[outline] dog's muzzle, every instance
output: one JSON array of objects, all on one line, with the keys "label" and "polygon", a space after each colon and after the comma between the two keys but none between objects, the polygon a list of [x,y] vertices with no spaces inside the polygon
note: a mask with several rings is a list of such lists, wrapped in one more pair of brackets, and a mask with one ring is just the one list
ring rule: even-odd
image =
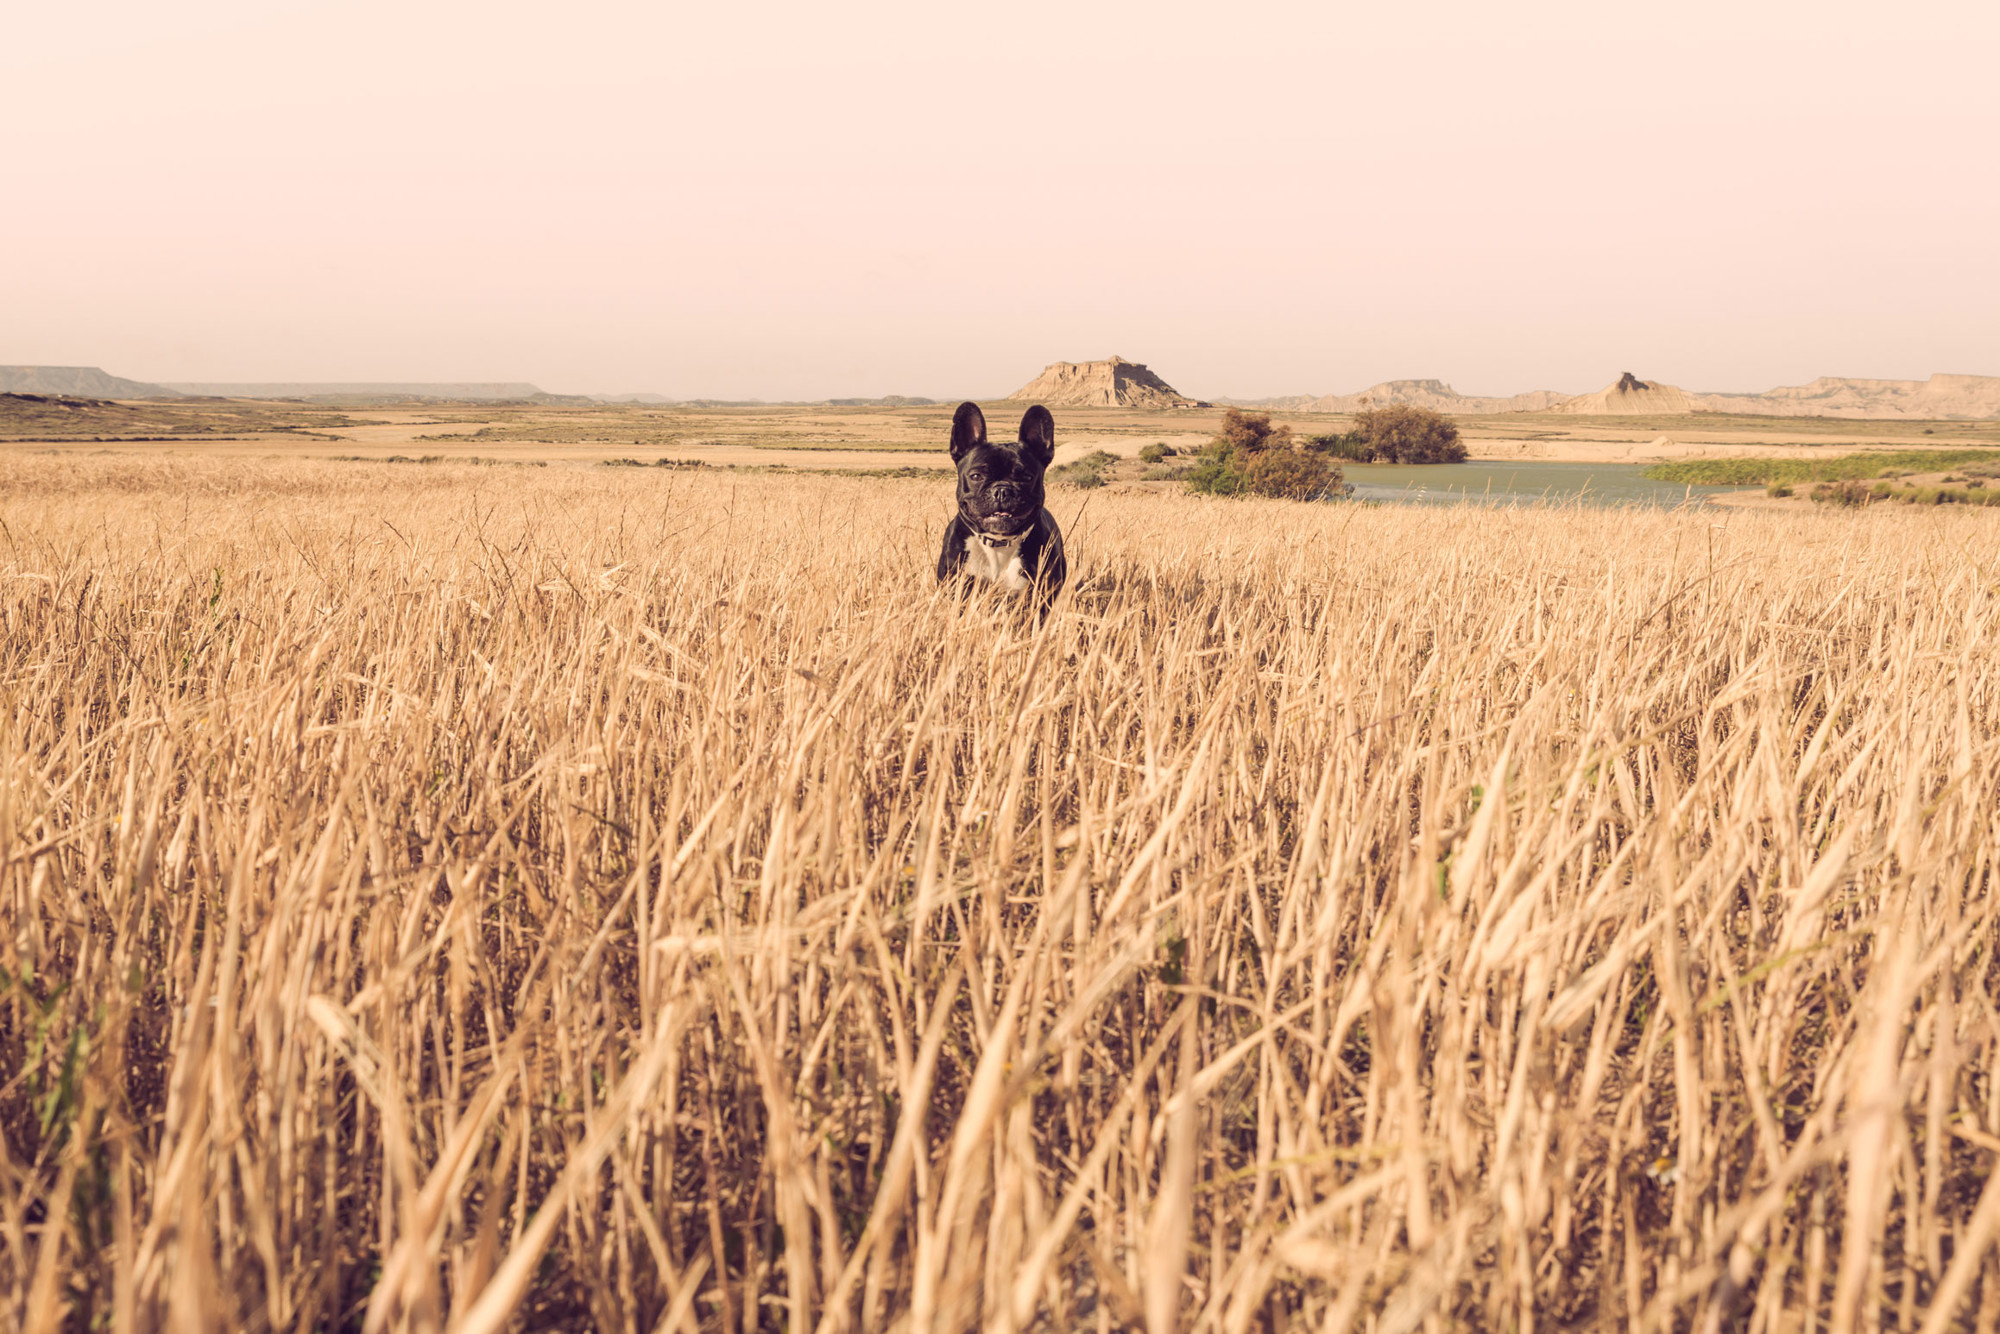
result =
[{"label": "dog's muzzle", "polygon": [[[1034,528],[1035,520],[1034,513],[1025,510],[1019,513],[1000,511],[987,514],[975,522],[968,520],[968,525],[987,546],[997,547],[1007,545],[1018,541]],[[1001,532],[991,531],[988,525],[1003,524],[1009,526],[1009,531]]]}]

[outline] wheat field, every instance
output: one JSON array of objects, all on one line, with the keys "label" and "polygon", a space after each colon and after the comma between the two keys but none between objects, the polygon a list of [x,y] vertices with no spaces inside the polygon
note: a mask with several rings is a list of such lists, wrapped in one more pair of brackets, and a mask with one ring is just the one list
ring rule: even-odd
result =
[{"label": "wheat field", "polygon": [[936,591],[929,572],[950,501],[941,483],[630,470],[73,456],[12,458],[0,479],[0,1327],[9,1330],[1112,1330],[1991,1330],[2000,1316],[2000,1150],[1993,863],[2000,850],[2000,518],[1964,512],[1824,514],[1371,508],[1059,492],[1073,584],[1047,622]]}]

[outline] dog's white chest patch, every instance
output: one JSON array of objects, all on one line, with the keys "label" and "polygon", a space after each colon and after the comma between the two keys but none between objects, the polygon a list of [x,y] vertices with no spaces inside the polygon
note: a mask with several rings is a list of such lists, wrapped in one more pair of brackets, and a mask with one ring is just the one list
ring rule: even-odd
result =
[{"label": "dog's white chest patch", "polygon": [[967,538],[965,544],[967,558],[964,571],[975,579],[994,584],[1009,591],[1022,591],[1029,587],[1031,579],[1023,564],[1021,553],[1027,533],[1003,543],[989,543],[976,534]]}]

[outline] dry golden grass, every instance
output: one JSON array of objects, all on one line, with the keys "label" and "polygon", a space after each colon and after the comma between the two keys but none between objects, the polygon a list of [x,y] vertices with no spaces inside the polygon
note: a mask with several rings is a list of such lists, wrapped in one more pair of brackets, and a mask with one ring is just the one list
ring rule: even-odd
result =
[{"label": "dry golden grass", "polygon": [[1131,496],[1066,502],[1075,587],[1046,625],[938,595],[928,574],[948,499],[936,484],[616,472],[14,458],[0,477],[0,983],[0,1326],[17,1329],[1215,1329],[1942,1329],[2000,1314],[1993,861],[2000,848],[1998,519],[1971,513],[1797,515],[1368,509]]}]

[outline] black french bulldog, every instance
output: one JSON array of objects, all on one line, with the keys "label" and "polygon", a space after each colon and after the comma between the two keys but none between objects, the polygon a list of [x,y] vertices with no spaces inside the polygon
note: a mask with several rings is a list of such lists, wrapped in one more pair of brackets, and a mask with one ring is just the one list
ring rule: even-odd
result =
[{"label": "black french bulldog", "polygon": [[956,577],[1014,592],[1034,592],[1044,613],[1067,576],[1062,536],[1055,518],[1044,506],[1044,474],[1054,455],[1053,418],[1045,406],[1031,406],[1022,419],[1017,444],[989,444],[983,412],[975,403],[965,402],[955,411],[949,448],[957,467],[957,514],[946,531],[937,572],[941,583]]}]

